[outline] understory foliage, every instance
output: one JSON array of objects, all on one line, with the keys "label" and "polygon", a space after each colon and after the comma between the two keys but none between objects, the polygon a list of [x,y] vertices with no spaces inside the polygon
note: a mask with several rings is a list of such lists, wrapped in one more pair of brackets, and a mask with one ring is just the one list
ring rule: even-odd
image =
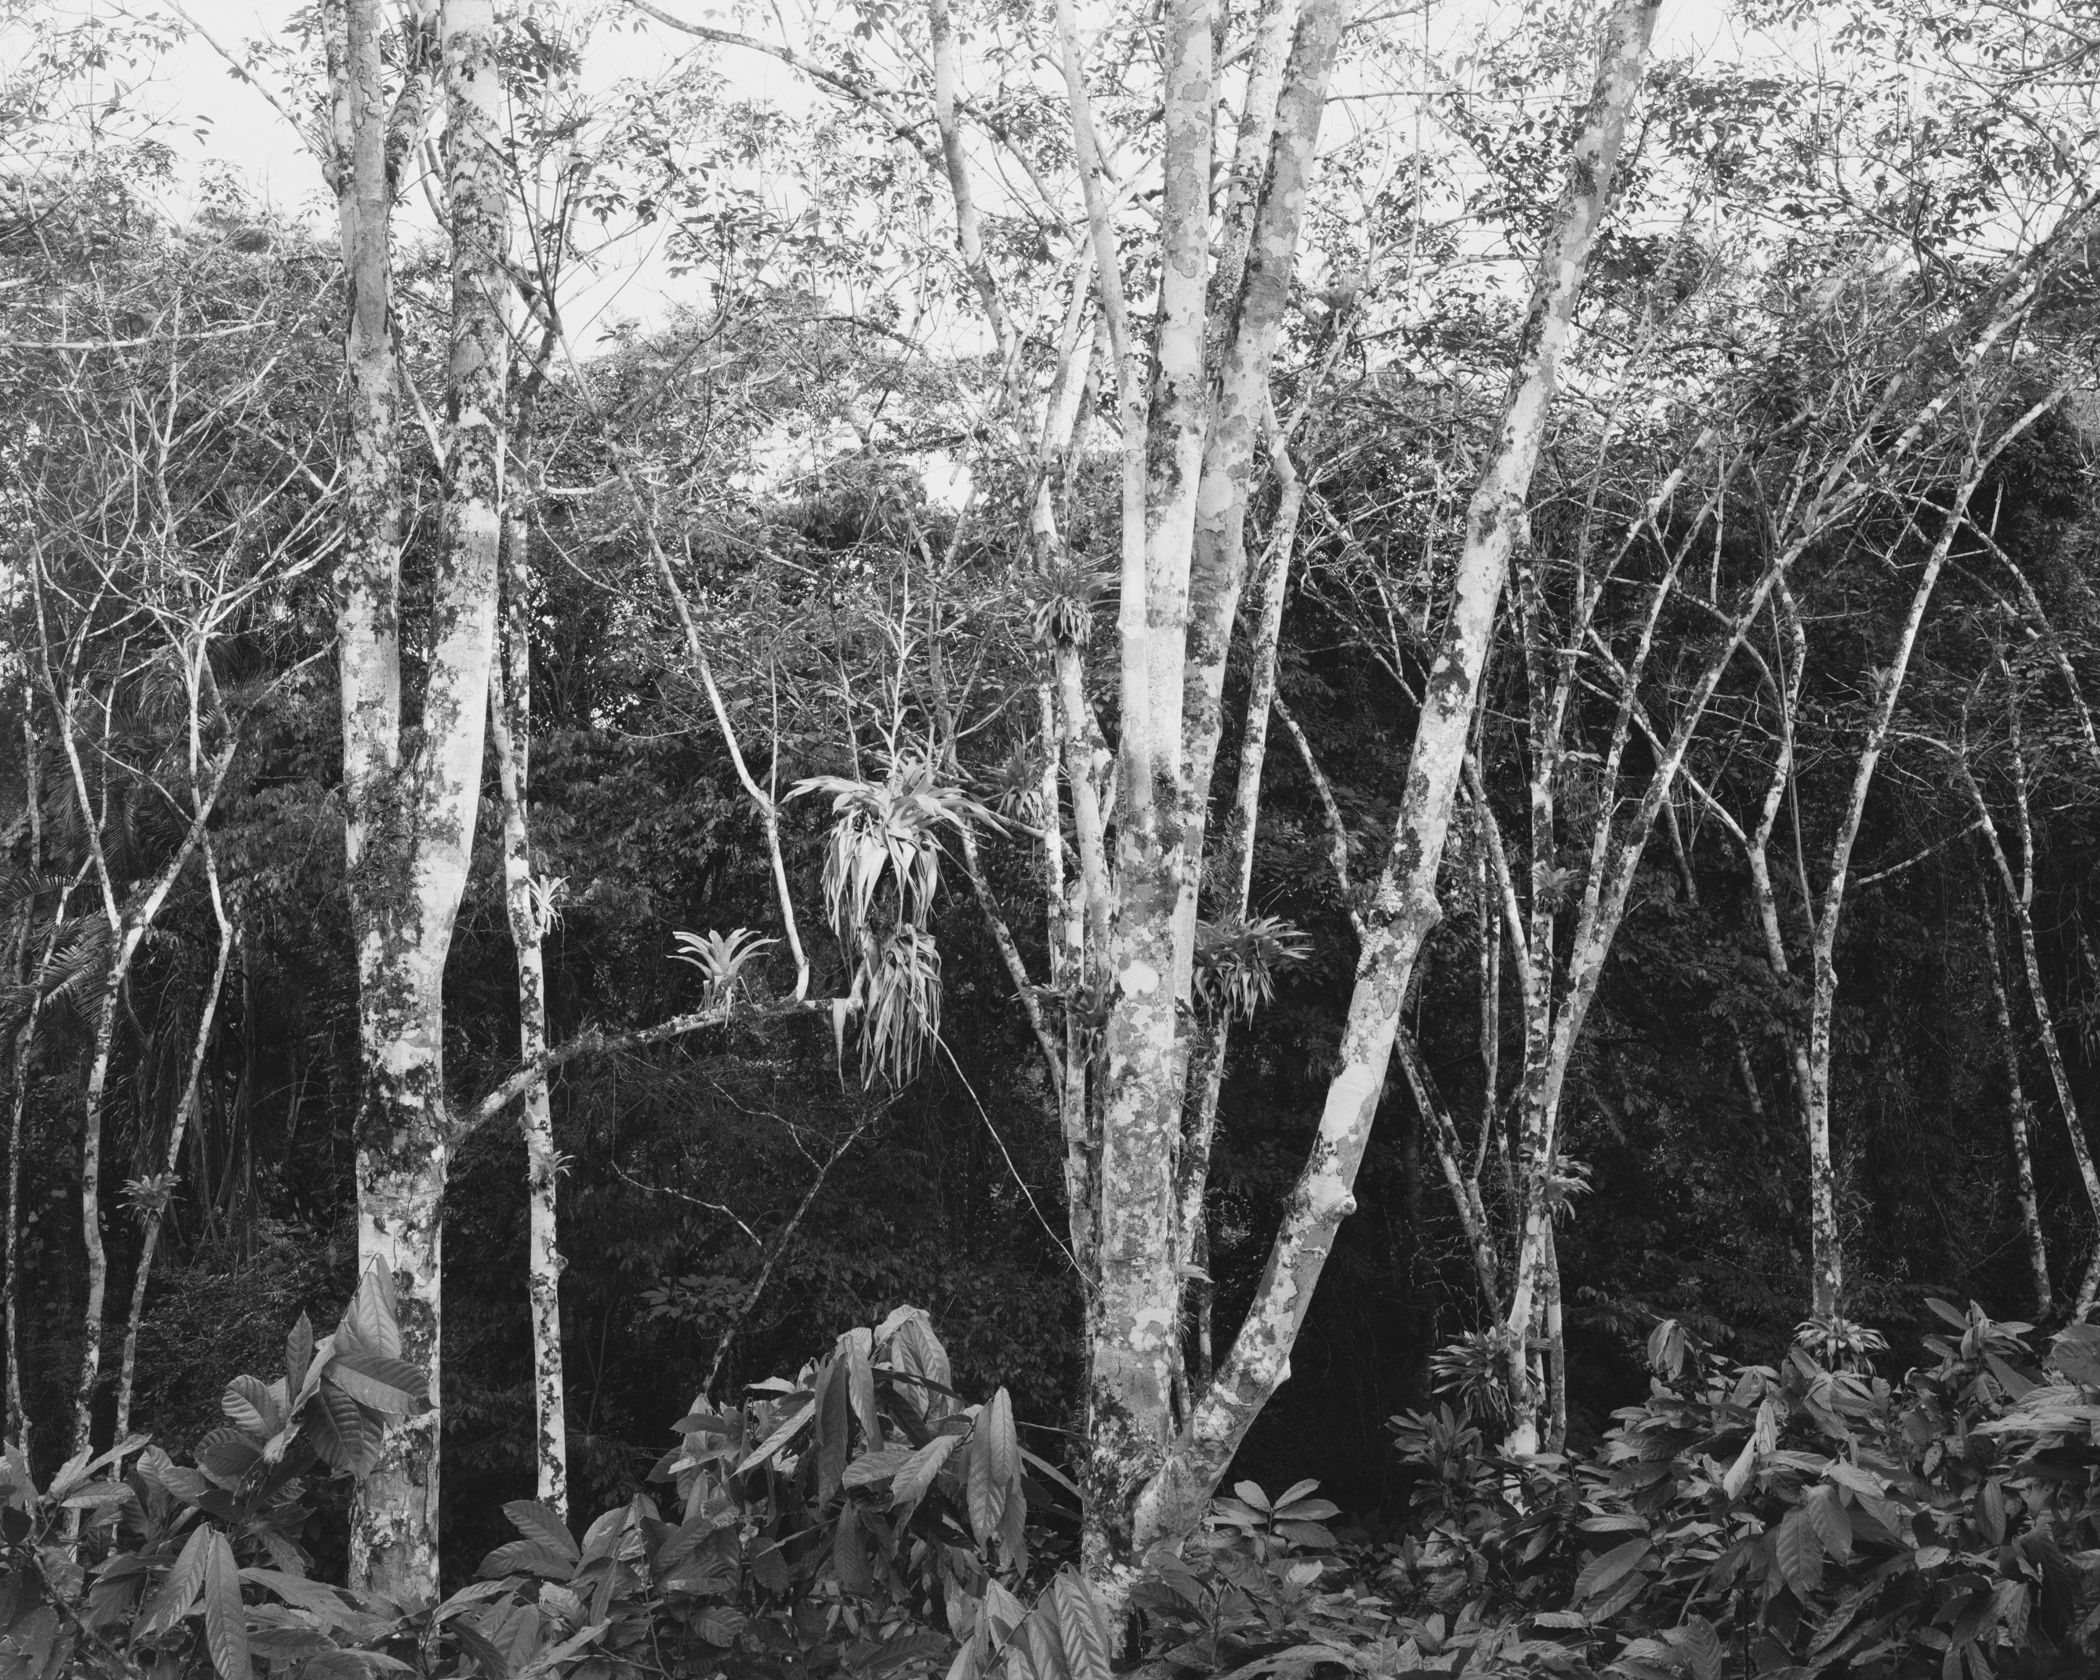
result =
[{"label": "understory foliage", "polygon": [[1650,1390],[1589,1454],[1503,1458],[1473,1414],[1449,1404],[1391,1419],[1394,1447],[1416,1482],[1406,1522],[1377,1537],[1346,1525],[1310,1480],[1271,1496],[1250,1480],[1214,1502],[1202,1533],[1147,1557],[1119,1619],[1071,1566],[1076,1490],[1053,1464],[1021,1444],[1007,1391],[967,1404],[927,1314],[911,1307],[849,1332],[793,1375],[755,1383],[743,1405],[694,1409],[640,1491],[575,1533],[546,1505],[519,1500],[502,1508],[517,1537],[489,1552],[472,1580],[436,1604],[403,1604],[323,1582],[302,1542],[318,1485],[362,1473],[381,1418],[422,1403],[420,1374],[383,1350],[399,1341],[383,1272],[373,1271],[329,1337],[293,1329],[282,1378],[236,1377],[223,1394],[225,1418],[182,1464],[139,1436],[38,1486],[13,1454],[0,1524],[0,1672],[41,1680],[67,1675],[326,1680],[381,1674],[641,1680],[642,1676],[925,1676],[929,1680],[1098,1680],[1135,1666],[1167,1680],[1488,1674],[1676,1680],[1852,1674],[1876,1680],[2089,1674],[2100,1655],[2100,1327],[2071,1325],[2038,1360],[2031,1326],[1933,1302],[1947,1329],[1902,1380],[1822,1364],[1801,1344],[1776,1366],[1738,1365],[1666,1320],[1649,1336]]}]

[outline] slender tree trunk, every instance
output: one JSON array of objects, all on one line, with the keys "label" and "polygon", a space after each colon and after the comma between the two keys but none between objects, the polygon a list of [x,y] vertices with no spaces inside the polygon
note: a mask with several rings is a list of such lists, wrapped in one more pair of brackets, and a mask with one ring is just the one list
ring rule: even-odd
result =
[{"label": "slender tree trunk", "polygon": [[5,1267],[7,1388],[7,1440],[26,1450],[31,1426],[24,1397],[20,1328],[20,1256],[21,1166],[35,1038],[51,964],[64,927],[71,898],[85,880],[92,864],[85,858],[61,892],[34,968],[28,970],[31,990],[24,1019],[15,1036],[12,1056]]},{"label": "slender tree trunk", "polygon": [[[1275,697],[1280,632],[1304,487],[1280,436],[1272,452],[1281,482],[1280,500],[1263,579],[1261,606],[1250,651],[1250,677],[1234,802],[1222,837],[1218,876],[1225,884],[1225,902],[1213,911],[1218,920],[1244,922],[1250,900],[1254,844],[1270,715]],[[1194,1100],[1184,1139],[1179,1181],[1180,1219],[1191,1262],[1189,1301],[1197,1356],[1192,1385],[1200,1390],[1214,1375],[1212,1324],[1214,1289],[1208,1270],[1210,1250],[1205,1200],[1231,1027],[1231,1012],[1222,1006],[1197,1037],[1189,1084]]]},{"label": "slender tree trunk", "polygon": [[142,1236],[122,1347],[116,1403],[115,1441],[128,1439],[135,1384],[137,1349],[152,1265],[167,1206],[175,1191],[182,1146],[198,1105],[202,1076],[235,942],[235,929],[225,907],[213,849],[207,836],[202,845],[207,882],[219,936],[213,975],[203,996],[185,1083],[172,1123],[164,1161],[163,1183],[150,1204]]},{"label": "slender tree trunk", "polygon": [[1811,1315],[1827,1322],[1839,1316],[1843,1298],[1844,1265],[1830,1124],[1830,1088],[1837,975],[1835,955],[1851,855],[1870,790],[1893,720],[1920,628],[1979,472],[1972,456],[1950,512],[1922,570],[1886,672],[1882,674],[1848,798],[1834,840],[1813,939],[1806,1109],[1811,1195]]},{"label": "slender tree trunk", "polygon": [[[1978,815],[1986,847],[1998,874],[2015,927],[2029,997],[2040,1029],[2038,1037],[2091,1213],[2100,1227],[2100,1172],[2080,1116],[2056,1024],[2044,983],[2032,913],[2034,855],[2024,759],[2018,739],[2017,704],[2011,712],[2014,732],[2011,747],[2016,803],[2022,848],[2020,869],[2015,873],[1988,803],[1963,757],[1957,766]],[[2081,1315],[2090,1301],[2074,1304],[2074,1314]],[[2082,1284],[2078,1296],[2085,1297],[2087,1285]]]},{"label": "slender tree trunk", "polygon": [[[528,1065],[543,1059],[549,1047],[543,954],[546,907],[536,892],[530,845],[530,764],[532,681],[530,643],[530,503],[521,486],[513,486],[504,511],[498,654],[491,667],[489,718],[502,802],[505,905],[516,958],[521,1057]],[[527,1290],[534,1359],[536,1498],[566,1519],[568,1513],[565,1400],[559,1280],[565,1264],[558,1242],[558,1170],[548,1081],[540,1076],[527,1087],[521,1102],[520,1123],[527,1156],[528,1220]],[[528,398],[521,402],[515,427],[516,453],[522,458],[529,446]]]},{"label": "slender tree trunk", "polygon": [[2014,1031],[2003,975],[2003,965],[1995,923],[1987,896],[1979,892],[1978,914],[1985,937],[1988,960],[1987,970],[2008,1084],[2008,1115],[2014,1155],[2016,1196],[2035,1286],[2037,1320],[2047,1320],[2054,1311],[2053,1292],[2039,1208],[2030,1139],[2030,1111],[2020,1076],[2018,1039]]}]

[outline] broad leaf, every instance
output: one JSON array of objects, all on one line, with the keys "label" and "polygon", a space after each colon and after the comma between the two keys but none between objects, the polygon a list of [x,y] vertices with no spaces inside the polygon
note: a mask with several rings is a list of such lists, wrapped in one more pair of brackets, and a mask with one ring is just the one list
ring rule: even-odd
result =
[{"label": "broad leaf", "polygon": [[220,1680],[253,1680],[244,1609],[240,1594],[240,1573],[226,1536],[213,1529],[206,1544],[202,1598],[206,1643]]},{"label": "broad leaf", "polygon": [[317,1455],[330,1467],[361,1476],[376,1461],[383,1439],[378,1425],[351,1396],[329,1380],[320,1383],[302,1411],[305,1432]]},{"label": "broad leaf", "polygon": [[1577,1575],[1571,1594],[1571,1601],[1577,1604],[1608,1591],[1639,1564],[1650,1547],[1646,1536],[1633,1540],[1591,1559]]},{"label": "broad leaf", "polygon": [[1112,1646],[1106,1617],[1085,1581],[1067,1569],[1054,1578],[1047,1596],[1052,1597],[1068,1668],[1074,1680],[1112,1680]]},{"label": "broad leaf", "polygon": [[891,1508],[914,1504],[924,1495],[958,1444],[960,1437],[953,1435],[938,1435],[913,1453],[896,1473],[892,1483]]},{"label": "broad leaf", "polygon": [[213,1531],[209,1525],[200,1523],[192,1532],[158,1591],[140,1618],[134,1632],[134,1637],[146,1637],[174,1626],[189,1614],[204,1578],[206,1548]]},{"label": "broad leaf", "polygon": [[418,1411],[427,1404],[428,1379],[420,1367],[401,1359],[360,1352],[339,1353],[328,1368],[328,1378],[365,1405],[383,1413],[397,1415]]},{"label": "broad leaf", "polygon": [[536,1501],[519,1500],[506,1503],[503,1507],[504,1514],[522,1536],[542,1543],[565,1555],[573,1562],[580,1554],[574,1538],[560,1516],[549,1507]]}]

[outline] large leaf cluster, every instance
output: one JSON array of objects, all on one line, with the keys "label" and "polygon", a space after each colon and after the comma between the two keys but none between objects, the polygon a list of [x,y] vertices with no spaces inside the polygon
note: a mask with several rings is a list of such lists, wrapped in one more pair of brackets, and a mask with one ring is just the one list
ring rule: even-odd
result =
[{"label": "large leaf cluster", "polygon": [[2076,1323],[2060,1334],[2039,1369],[2027,1343],[2032,1327],[1932,1302],[1953,1333],[1926,1341],[1937,1362],[1898,1381],[1825,1367],[1801,1344],[1777,1367],[1725,1362],[1665,1322],[1649,1344],[1659,1378],[1588,1460],[1499,1458],[1451,1412],[1394,1419],[1401,1449],[1425,1472],[1415,1494],[1419,1526],[1404,1545],[1398,1576],[1418,1608],[1469,1626],[1467,1659],[1579,1675],[1605,1673],[1654,1680],[1718,1680],[1722,1674],[1988,1680],[1997,1674],[2091,1673],[2100,1623],[2100,1328]]}]

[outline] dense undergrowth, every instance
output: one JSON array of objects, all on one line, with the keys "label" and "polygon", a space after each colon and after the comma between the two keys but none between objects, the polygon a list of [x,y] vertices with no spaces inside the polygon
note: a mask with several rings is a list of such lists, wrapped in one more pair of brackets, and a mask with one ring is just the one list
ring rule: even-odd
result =
[{"label": "dense undergrowth", "polygon": [[1494,1449],[1492,1422],[1446,1406],[1393,1419],[1394,1445],[1417,1477],[1407,1518],[1382,1535],[1344,1526],[1310,1481],[1275,1495],[1242,1481],[1191,1542],[1153,1554],[1116,1615],[1076,1571],[1077,1493],[1057,1465],[1022,1445],[1006,1390],[967,1403],[927,1315],[909,1307],[846,1335],[794,1376],[756,1385],[743,1406],[694,1410],[643,1490],[574,1533],[551,1509],[522,1500],[504,1508],[519,1537],[489,1553],[473,1582],[436,1604],[401,1604],[316,1579],[307,1536],[318,1482],[358,1476],[376,1457],[385,1418],[424,1405],[422,1374],[404,1363],[384,1275],[372,1273],[331,1336],[293,1329],[282,1377],[234,1379],[218,1426],[180,1463],[141,1437],[65,1467],[41,1490],[18,1449],[6,1457],[0,1675],[319,1680],[386,1674],[623,1680],[671,1676],[1091,1680],[1137,1666],[1151,1679],[1516,1673],[1684,1680],[2084,1675],[2100,1667],[2100,1327],[2072,1324],[2038,1360],[2032,1327],[1933,1302],[1948,1330],[1901,1380],[1825,1365],[1803,1344],[1775,1367],[1730,1363],[1665,1321],[1650,1339],[1651,1389],[1589,1454],[1506,1459]]}]

